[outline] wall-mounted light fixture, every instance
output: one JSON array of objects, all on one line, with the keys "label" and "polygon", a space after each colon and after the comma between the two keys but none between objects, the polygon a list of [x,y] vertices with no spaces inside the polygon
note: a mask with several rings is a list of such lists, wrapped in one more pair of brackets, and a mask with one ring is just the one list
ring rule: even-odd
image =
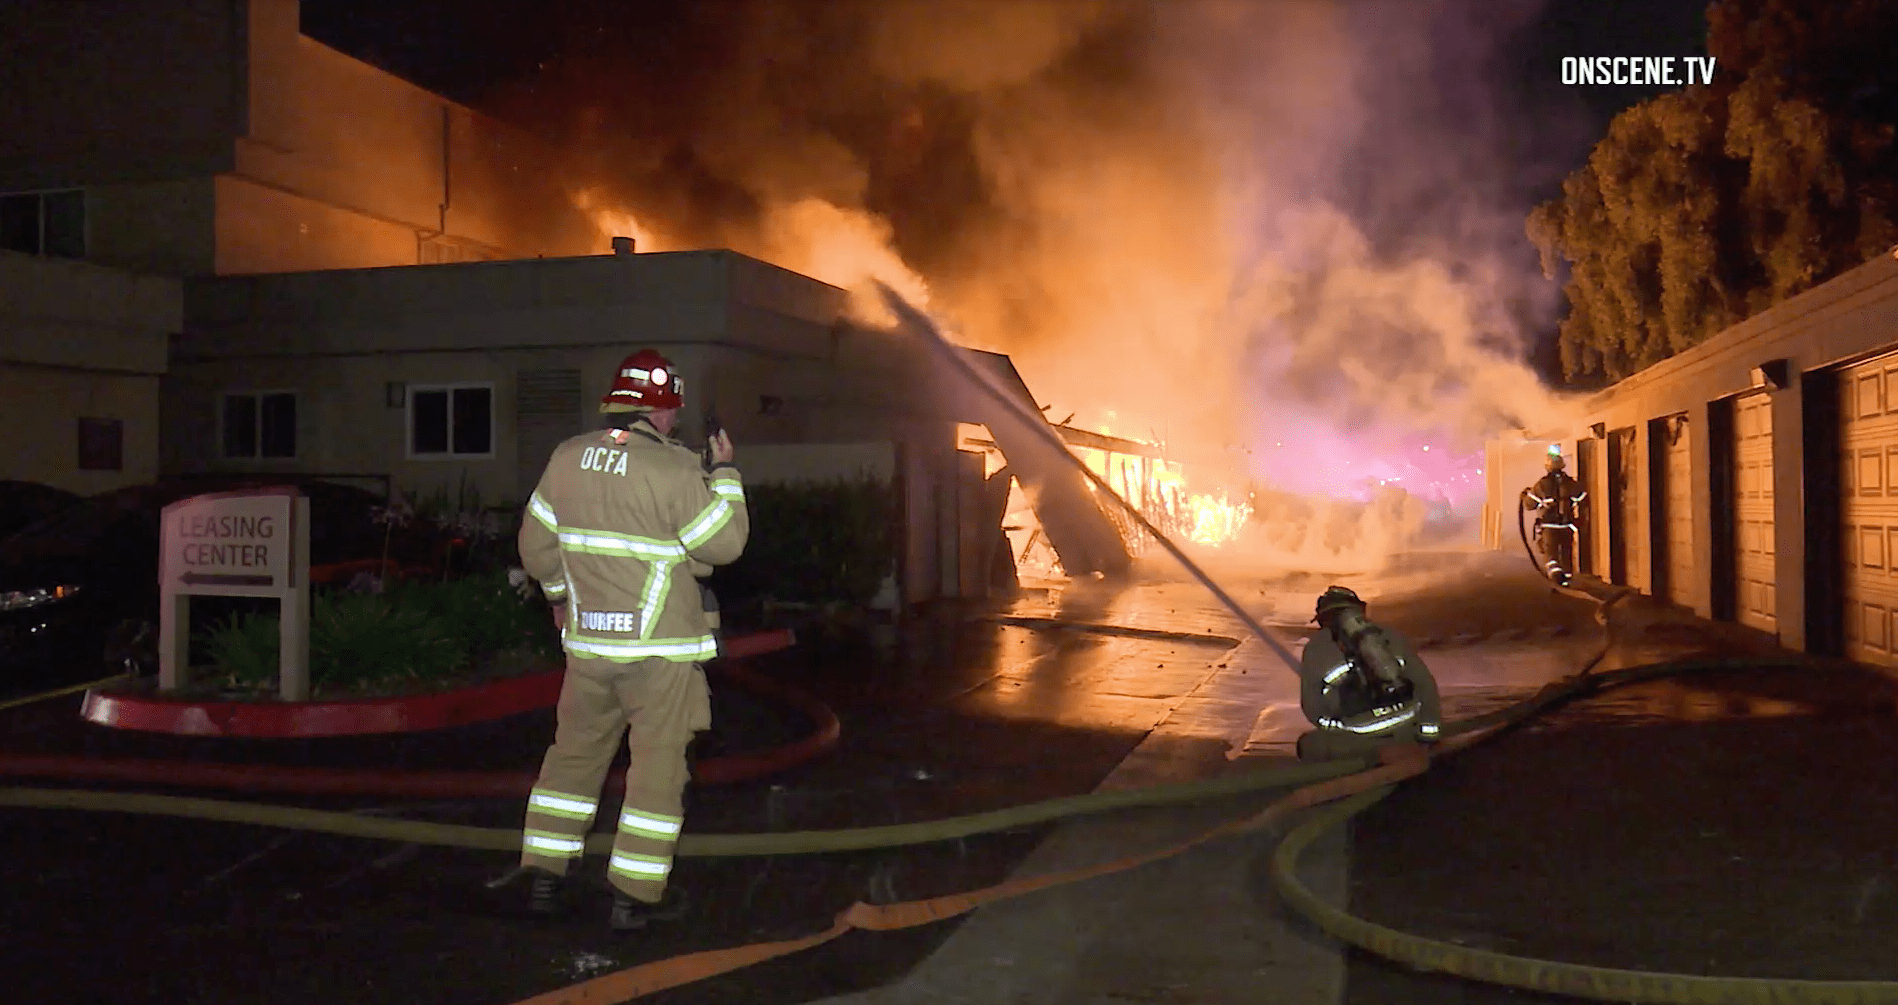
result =
[{"label": "wall-mounted light fixture", "polygon": [[1767,361],[1751,369],[1749,375],[1752,388],[1770,391],[1782,389],[1787,386],[1788,361],[1782,358]]},{"label": "wall-mounted light fixture", "polygon": [[406,400],[406,383],[392,381],[385,384],[385,405],[390,408],[399,408],[404,407]]}]

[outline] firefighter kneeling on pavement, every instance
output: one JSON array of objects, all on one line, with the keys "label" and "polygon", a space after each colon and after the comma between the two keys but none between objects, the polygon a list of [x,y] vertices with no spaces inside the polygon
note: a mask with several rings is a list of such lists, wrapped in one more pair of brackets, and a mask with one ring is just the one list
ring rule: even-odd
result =
[{"label": "firefighter kneeling on pavement", "polygon": [[1560,586],[1568,586],[1572,578],[1579,524],[1585,515],[1582,506],[1588,495],[1578,481],[1566,473],[1564,457],[1552,447],[1546,460],[1547,474],[1521,494],[1523,510],[1539,510],[1534,525],[1534,539],[1545,560],[1545,574]]},{"label": "firefighter kneeling on pavement", "polygon": [[688,780],[687,746],[711,722],[709,692],[701,664],[717,655],[715,604],[697,581],[740,556],[750,529],[745,497],[729,438],[721,431],[712,434],[705,459],[671,437],[683,399],[681,383],[670,361],[649,348],[624,359],[599,410],[614,417],[605,429],[566,440],[555,449],[529,503],[518,541],[522,564],[552,604],[567,656],[554,739],[526,805],[521,868],[513,874],[531,876],[530,908],[544,915],[562,911],[566,873],[580,859],[622,733],[631,756],[606,872],[613,894],[610,924],[620,932],[683,914],[683,893],[667,883],[683,821],[683,793]]},{"label": "firefighter kneeling on pavement", "polygon": [[1300,736],[1296,745],[1300,760],[1325,760],[1366,755],[1387,744],[1437,741],[1441,733],[1439,694],[1433,677],[1407,640],[1367,620],[1365,603],[1353,591],[1334,585],[1319,598],[1315,620],[1323,630],[1308,642],[1301,659],[1301,709],[1317,728]]}]

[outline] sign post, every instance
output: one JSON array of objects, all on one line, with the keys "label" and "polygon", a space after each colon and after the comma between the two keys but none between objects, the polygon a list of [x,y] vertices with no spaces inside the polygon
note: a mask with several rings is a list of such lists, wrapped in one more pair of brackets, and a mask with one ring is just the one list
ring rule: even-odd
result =
[{"label": "sign post", "polygon": [[189,599],[192,594],[276,598],[280,607],[279,691],[284,700],[309,700],[311,689],[308,670],[309,554],[309,500],[292,486],[200,495],[166,505],[162,516],[160,578],[160,689],[171,692],[189,683]]}]

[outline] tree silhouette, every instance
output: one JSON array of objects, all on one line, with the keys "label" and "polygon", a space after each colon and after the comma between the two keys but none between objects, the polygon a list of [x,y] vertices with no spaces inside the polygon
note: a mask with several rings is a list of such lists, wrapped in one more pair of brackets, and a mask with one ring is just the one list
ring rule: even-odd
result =
[{"label": "tree silhouette", "polygon": [[1714,80],[1643,102],[1617,115],[1583,167],[1565,180],[1562,196],[1534,209],[1526,226],[1551,278],[1565,260],[1570,313],[1560,324],[1560,350],[1567,378],[1623,378],[1880,253],[1898,237],[1894,216],[1898,163],[1893,124],[1898,118],[1898,75],[1888,58],[1898,26],[1898,6],[1884,0],[1808,4],[1792,0],[1718,0],[1708,8],[1708,50],[1717,60]]}]

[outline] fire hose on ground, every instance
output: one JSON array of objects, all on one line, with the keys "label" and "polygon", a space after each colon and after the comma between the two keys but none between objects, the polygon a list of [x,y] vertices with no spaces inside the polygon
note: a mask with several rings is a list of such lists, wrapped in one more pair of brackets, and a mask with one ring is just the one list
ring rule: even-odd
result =
[{"label": "fire hose on ground", "polygon": [[[907,928],[955,917],[986,904],[1159,861],[1221,837],[1272,829],[1300,809],[1336,802],[1286,833],[1271,855],[1269,872],[1275,889],[1298,912],[1334,938],[1407,965],[1491,983],[1607,1001],[1673,1005],[1898,1002],[1898,982],[1731,978],[1612,969],[1501,954],[1391,930],[1325,902],[1298,879],[1299,856],[1322,835],[1390,793],[1397,782],[1423,774],[1436,758],[1453,755],[1567,701],[1605,689],[1689,672],[1807,665],[1797,657],[1680,661],[1608,673],[1582,674],[1552,683],[1525,701],[1483,716],[1446,724],[1446,739],[1431,750],[1412,746],[1386,748],[1381,761],[1363,757],[1243,772],[1226,778],[1072,797],[942,820],[859,829],[761,834],[685,834],[677,850],[683,856],[787,855],[874,849],[948,840],[1118,809],[1170,805],[1299,785],[1261,811],[1161,849],[1089,867],[1010,881],[975,891],[924,900],[886,904],[855,903],[840,913],[830,928],[804,938],[714,950],[639,965],[528,999],[520,1005],[571,1005],[626,1000],[813,947],[850,931]],[[375,817],[330,811],[152,794],[12,787],[0,789],[0,806],[153,814],[296,829],[391,841],[512,852],[518,848],[519,831]],[[590,835],[588,853],[605,854],[613,837],[605,833]]]},{"label": "fire hose on ground", "polygon": [[[1269,871],[1274,887],[1295,910],[1333,937],[1398,962],[1496,984],[1609,1001],[1677,1005],[1898,1002],[1898,982],[1731,978],[1621,970],[1511,956],[1403,933],[1352,915],[1317,896],[1298,877],[1299,857],[1318,837],[1389,794],[1398,782],[1425,773],[1435,759],[1460,752],[1562,703],[1608,688],[1694,671],[1807,665],[1797,657],[1689,660],[1605,673],[1590,673],[1607,653],[1608,642],[1578,675],[1549,684],[1524,702],[1484,715],[1446,724],[1443,740],[1431,748],[1414,745],[1386,747],[1380,754],[1247,772],[1227,778],[1079,796],[931,822],[845,830],[742,835],[684,834],[676,851],[687,856],[799,854],[856,850],[947,840],[1121,808],[1174,804],[1298,785],[1260,811],[1163,848],[1080,869],[1008,881],[983,889],[925,900],[885,904],[855,903],[839,913],[829,928],[803,938],[706,951],[634,966],[528,999],[519,1005],[567,1005],[624,1001],[820,945],[852,929],[887,930],[930,924],[1003,899],[1157,862],[1217,838],[1275,828],[1298,810],[1332,803],[1285,834],[1271,853]],[[507,851],[518,849],[519,831],[367,817],[346,813],[146,794],[24,788],[0,788],[0,805],[156,814],[294,828],[378,839]],[[1297,670],[1297,659],[1185,555],[1083,465],[1104,495],[1120,503],[1276,654]],[[886,298],[903,322],[938,345],[954,350],[929,321],[886,289]],[[1020,410],[953,351],[949,355],[964,375]],[[589,835],[587,852],[605,853],[613,836]],[[1616,600],[1591,598],[1605,607]]]}]

